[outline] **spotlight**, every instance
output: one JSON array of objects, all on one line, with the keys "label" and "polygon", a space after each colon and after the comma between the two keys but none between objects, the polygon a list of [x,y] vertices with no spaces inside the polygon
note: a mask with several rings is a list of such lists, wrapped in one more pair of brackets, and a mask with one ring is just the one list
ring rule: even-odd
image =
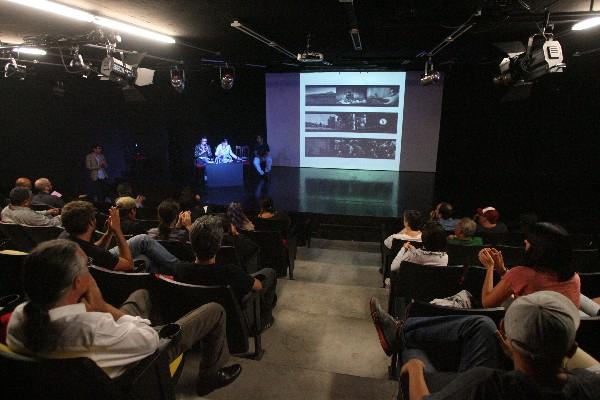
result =
[{"label": "spotlight", "polygon": [[235,68],[226,66],[223,70],[223,68],[219,68],[220,77],[220,81],[221,87],[225,90],[231,90],[235,82]]},{"label": "spotlight", "polygon": [[441,79],[441,75],[438,71],[434,70],[433,62],[430,57],[425,64],[424,74],[420,80],[420,84],[423,86],[431,85],[431,84],[439,82]]},{"label": "spotlight", "polygon": [[182,68],[181,70],[176,67],[170,70],[171,81],[171,84],[173,87],[178,93],[182,93],[184,90],[186,85],[185,74],[184,70]]},{"label": "spotlight", "polygon": [[26,73],[26,66],[22,65],[18,65],[15,59],[11,58],[5,65],[4,70],[4,78],[12,78],[20,80],[24,80]]},{"label": "spotlight", "polygon": [[581,21],[573,25],[572,30],[584,30],[592,28],[597,26],[600,25],[600,17],[593,17]]},{"label": "spotlight", "polygon": [[17,47],[13,48],[13,52],[15,52],[21,54],[42,55],[46,55],[47,53],[45,50],[37,48],[31,47]]}]

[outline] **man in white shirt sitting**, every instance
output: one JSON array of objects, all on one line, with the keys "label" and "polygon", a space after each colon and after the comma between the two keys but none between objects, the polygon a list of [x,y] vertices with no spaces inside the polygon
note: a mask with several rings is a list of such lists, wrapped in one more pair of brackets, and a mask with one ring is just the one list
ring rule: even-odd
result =
[{"label": "man in white shirt sitting", "polygon": [[30,208],[32,201],[32,195],[31,190],[25,187],[14,187],[9,194],[10,204],[1,211],[1,218],[2,222],[33,226],[61,226],[60,210],[57,208],[52,208],[48,210],[36,212]]},{"label": "man in white shirt sitting", "polygon": [[[29,300],[15,308],[8,325],[7,344],[14,351],[48,358],[89,357],[112,378],[119,376],[126,370],[140,360],[155,352],[159,343],[158,334],[147,318],[151,310],[150,298],[147,291],[141,289],[131,294],[123,306],[118,309],[105,302],[99,289],[87,266],[87,257],[77,244],[71,241],[59,239],[42,243],[24,261],[24,289]],[[231,383],[240,375],[241,367],[237,364],[227,367],[223,367],[229,355],[226,340],[226,318],[224,309],[216,303],[208,303],[190,312],[176,322],[182,328],[182,338],[169,355],[172,360],[198,342],[202,342],[202,353],[198,374],[196,391],[201,396]]]},{"label": "man in white shirt sitting", "polygon": [[232,151],[231,147],[228,143],[227,138],[224,138],[222,142],[218,145],[215,151],[215,163],[229,163],[233,161],[233,159],[238,160],[238,157]]}]

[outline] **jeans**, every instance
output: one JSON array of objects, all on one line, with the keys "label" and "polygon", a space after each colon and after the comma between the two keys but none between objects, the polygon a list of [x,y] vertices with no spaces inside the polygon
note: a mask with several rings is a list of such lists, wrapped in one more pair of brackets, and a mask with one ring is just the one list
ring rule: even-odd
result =
[{"label": "jeans", "polygon": [[[146,234],[140,234],[142,235],[137,235],[127,240],[133,259],[144,259],[147,263],[147,269],[149,272],[156,273],[174,274],[176,266],[179,260],[169,252],[158,242],[150,236]],[[119,250],[117,246],[108,251],[119,257]]]},{"label": "jeans", "polygon": [[499,369],[504,369],[506,360],[501,347],[495,335],[497,329],[495,324],[490,318],[483,316],[442,316],[438,317],[422,317],[408,318],[404,323],[403,327],[399,333],[402,337],[404,346],[401,356],[404,363],[413,358],[417,358],[425,364],[425,372],[429,373],[436,372],[434,362],[444,356],[440,351],[458,349],[460,353],[458,364],[458,372],[462,372],[474,367],[480,366]]},{"label": "jeans", "polygon": [[265,159],[266,167],[265,165],[265,170],[263,171],[260,164],[261,163],[261,158],[259,157],[254,157],[253,162],[254,167],[261,176],[265,173],[269,173],[271,171],[272,163],[272,158],[268,155],[262,158],[264,161]]}]

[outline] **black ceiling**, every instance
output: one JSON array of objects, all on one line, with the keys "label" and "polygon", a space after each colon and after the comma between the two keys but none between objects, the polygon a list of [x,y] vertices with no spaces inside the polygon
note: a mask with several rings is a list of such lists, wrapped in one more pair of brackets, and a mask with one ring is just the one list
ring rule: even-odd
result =
[{"label": "black ceiling", "polygon": [[[600,1],[584,0],[357,0],[348,3],[337,0],[164,0],[62,0],[61,3],[174,36],[179,44],[165,46],[123,35],[122,48],[147,52],[157,56],[182,60],[190,67],[212,60],[221,60],[238,65],[265,65],[269,70],[296,69],[294,60],[229,26],[232,21],[239,20],[293,53],[304,51],[307,35],[311,34],[311,49],[323,53],[334,69],[347,68],[388,68],[421,69],[424,59],[416,56],[431,49],[467,20],[475,24],[472,28],[433,58],[442,69],[449,65],[476,64],[495,64],[503,55],[492,43],[511,41],[525,42],[530,34],[538,32],[544,20],[544,9],[550,10],[555,33],[563,46],[567,59],[575,53],[594,55],[600,46],[600,28],[591,31],[572,33],[570,28],[574,22],[600,10]],[[27,36],[52,35],[74,36],[90,32],[94,27],[90,24],[77,22],[5,1],[0,0],[0,40],[5,43],[19,43]],[[355,51],[348,31],[353,27],[358,28],[362,39],[363,51]],[[216,55],[199,49],[213,50]]]}]

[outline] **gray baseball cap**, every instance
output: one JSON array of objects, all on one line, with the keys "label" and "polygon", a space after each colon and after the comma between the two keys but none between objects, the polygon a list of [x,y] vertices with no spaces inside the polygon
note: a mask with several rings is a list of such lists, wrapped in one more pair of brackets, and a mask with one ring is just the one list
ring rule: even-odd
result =
[{"label": "gray baseball cap", "polygon": [[515,349],[533,358],[559,357],[565,356],[574,344],[576,332],[580,322],[579,312],[571,300],[558,292],[550,291],[541,291],[516,299],[507,310],[504,319],[504,326],[507,338]]}]

